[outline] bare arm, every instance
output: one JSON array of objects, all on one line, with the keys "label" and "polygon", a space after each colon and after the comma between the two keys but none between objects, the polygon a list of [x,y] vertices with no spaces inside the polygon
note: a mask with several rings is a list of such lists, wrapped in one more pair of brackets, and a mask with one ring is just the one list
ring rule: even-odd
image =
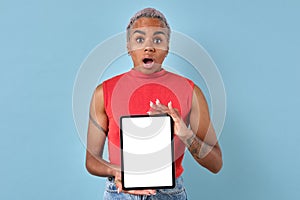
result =
[{"label": "bare arm", "polygon": [[111,176],[115,177],[115,182],[119,192],[123,192],[133,194],[142,195],[155,194],[155,190],[136,190],[122,191],[121,176],[120,167],[112,164],[103,159],[103,151],[106,138],[106,133],[108,129],[108,119],[105,110],[104,102],[103,91],[102,85],[99,85],[96,89],[93,96],[90,107],[90,115],[88,127],[87,143],[86,158],[86,167],[89,173],[96,176],[106,177]]},{"label": "bare arm", "polygon": [[175,132],[180,139],[185,143],[193,157],[198,163],[212,172],[215,173],[219,172],[222,167],[222,155],[221,150],[219,146],[215,132],[210,120],[208,108],[207,103],[204,96],[199,88],[196,85],[193,92],[192,106],[190,116],[190,123],[191,129],[188,128],[183,120],[180,115],[177,109],[172,107],[172,102],[169,102],[168,106],[162,105],[157,99],[156,104],[150,103],[151,110],[148,114],[154,114],[162,112],[170,114],[175,123]]},{"label": "bare arm", "polygon": [[112,165],[108,162],[103,159],[103,151],[106,138],[106,132],[108,129],[108,123],[107,116],[105,112],[104,103],[103,92],[102,85],[99,85],[94,92],[91,102],[90,107],[90,115],[88,127],[87,141],[86,160],[86,167],[89,173],[97,176],[106,177],[111,176],[115,176],[117,172],[117,167]]},{"label": "bare arm", "polygon": [[189,150],[194,158],[198,163],[212,172],[215,173],[219,172],[222,167],[222,155],[212,123],[211,124],[207,103],[203,94],[199,88],[195,85],[193,96],[192,104],[192,108],[190,116],[190,122],[191,130],[186,135],[186,139],[185,143],[187,144]]}]

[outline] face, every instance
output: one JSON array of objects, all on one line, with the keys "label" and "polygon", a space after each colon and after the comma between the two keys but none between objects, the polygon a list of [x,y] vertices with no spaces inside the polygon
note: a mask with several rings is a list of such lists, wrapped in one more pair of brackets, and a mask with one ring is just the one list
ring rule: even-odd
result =
[{"label": "face", "polygon": [[164,60],[168,53],[169,44],[168,39],[168,30],[160,19],[154,18],[150,18],[142,17],[135,21],[129,33],[129,39],[127,45],[128,51],[133,61],[134,67],[137,70],[145,74],[150,74],[161,70],[161,66]]}]

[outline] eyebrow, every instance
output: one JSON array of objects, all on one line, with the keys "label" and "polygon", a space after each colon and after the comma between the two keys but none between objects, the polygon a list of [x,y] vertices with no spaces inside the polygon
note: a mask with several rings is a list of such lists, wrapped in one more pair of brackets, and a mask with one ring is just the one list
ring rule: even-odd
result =
[{"label": "eyebrow", "polygon": [[[145,35],[147,34],[143,31],[139,30],[135,30],[133,33],[133,34],[138,33],[143,34],[141,35]],[[156,35],[161,34],[166,35],[166,33],[162,31],[156,31],[156,33],[155,31],[153,35]]]},{"label": "eyebrow", "polygon": [[133,33],[133,34],[138,33],[145,35],[147,34],[143,31],[139,30],[135,30]]},{"label": "eyebrow", "polygon": [[156,31],[153,35],[161,34],[166,35],[166,33],[162,31]]}]

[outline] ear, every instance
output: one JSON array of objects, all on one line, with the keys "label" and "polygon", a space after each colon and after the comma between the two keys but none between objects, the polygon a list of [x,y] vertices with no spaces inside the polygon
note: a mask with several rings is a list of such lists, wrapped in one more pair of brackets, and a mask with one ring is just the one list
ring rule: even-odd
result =
[{"label": "ear", "polygon": [[166,50],[167,51],[165,57],[167,57],[169,52],[169,44]]},{"label": "ear", "polygon": [[127,49],[128,55],[131,55],[131,48],[129,42],[127,42],[126,47],[127,45]]}]

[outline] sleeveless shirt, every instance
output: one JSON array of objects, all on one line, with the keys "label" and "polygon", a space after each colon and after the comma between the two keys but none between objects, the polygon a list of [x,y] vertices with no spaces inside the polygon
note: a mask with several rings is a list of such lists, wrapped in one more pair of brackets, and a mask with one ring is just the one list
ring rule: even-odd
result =
[{"label": "sleeveless shirt", "polygon": [[[185,123],[188,125],[190,110],[191,112],[192,99],[194,84],[192,81],[179,75],[167,71],[163,69],[161,71],[151,74],[144,74],[133,69],[127,72],[109,79],[103,82],[103,88],[105,111],[108,117],[109,124],[108,125],[108,147],[109,159],[112,164],[120,165],[121,161],[120,150],[120,132],[119,121],[121,116],[124,115],[147,114],[150,109],[150,101],[155,102],[157,98],[162,104],[166,105],[171,101],[173,107],[177,109]],[[174,147],[175,169],[176,178],[180,176],[183,171],[182,162],[185,150],[185,144],[177,137],[175,132],[174,137]]]}]

